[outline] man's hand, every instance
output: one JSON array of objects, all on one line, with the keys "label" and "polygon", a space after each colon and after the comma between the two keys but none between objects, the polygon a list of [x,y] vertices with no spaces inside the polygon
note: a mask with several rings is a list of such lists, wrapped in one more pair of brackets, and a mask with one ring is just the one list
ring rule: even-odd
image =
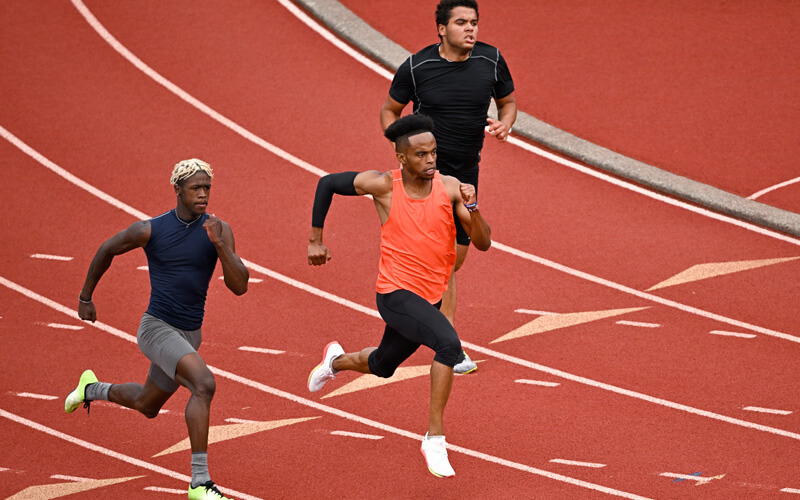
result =
[{"label": "man's hand", "polygon": [[460,190],[463,202],[466,205],[470,205],[477,202],[477,197],[475,188],[472,184],[460,183]]},{"label": "man's hand", "polygon": [[509,134],[511,130],[506,124],[501,121],[490,118],[486,118],[489,123],[487,128],[487,132],[491,135],[497,138],[499,142],[505,142],[508,140]]},{"label": "man's hand", "polygon": [[331,258],[330,250],[320,241],[315,240],[309,242],[308,249],[308,265],[318,266],[326,264]]},{"label": "man's hand", "polygon": [[222,229],[222,224],[221,220],[214,215],[209,215],[209,218],[204,222],[203,227],[207,231],[208,235],[210,241],[215,244],[221,241]]},{"label": "man's hand", "polygon": [[90,301],[87,303],[79,300],[78,313],[80,320],[87,320],[92,322],[96,322],[96,311],[94,303]]}]

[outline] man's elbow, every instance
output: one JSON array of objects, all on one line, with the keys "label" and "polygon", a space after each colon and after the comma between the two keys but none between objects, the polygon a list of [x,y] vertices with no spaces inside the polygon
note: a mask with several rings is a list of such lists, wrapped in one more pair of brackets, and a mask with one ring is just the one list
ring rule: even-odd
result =
[{"label": "man's elbow", "polygon": [[482,251],[488,251],[491,246],[491,240],[488,240],[484,242],[475,242],[473,239],[473,245],[477,250]]},{"label": "man's elbow", "polygon": [[233,293],[238,296],[240,296],[247,292],[248,288],[249,280],[249,272],[242,280],[238,280],[229,282],[226,279],[226,284],[229,289]]}]

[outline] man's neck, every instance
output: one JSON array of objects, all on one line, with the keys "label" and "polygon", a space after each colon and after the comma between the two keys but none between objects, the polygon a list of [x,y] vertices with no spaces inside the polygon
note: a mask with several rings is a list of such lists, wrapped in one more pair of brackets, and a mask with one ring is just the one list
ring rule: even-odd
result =
[{"label": "man's neck", "polygon": [[428,179],[414,176],[408,173],[403,168],[402,173],[402,178],[403,186],[408,196],[414,199],[421,199],[426,197],[430,194],[432,186],[432,179]]},{"label": "man's neck", "polygon": [[439,55],[443,58],[449,61],[454,62],[462,62],[467,60],[470,56],[472,50],[465,50],[459,49],[447,44],[447,43],[443,41],[439,45]]},{"label": "man's neck", "polygon": [[186,206],[179,203],[176,207],[175,210],[176,215],[181,219],[187,222],[189,222],[197,219],[200,215],[193,214]]}]

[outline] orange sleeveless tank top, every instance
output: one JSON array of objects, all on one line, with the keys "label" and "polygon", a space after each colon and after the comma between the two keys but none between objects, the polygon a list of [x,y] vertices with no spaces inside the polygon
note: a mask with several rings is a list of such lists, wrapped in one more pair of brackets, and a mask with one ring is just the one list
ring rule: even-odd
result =
[{"label": "orange sleeveless tank top", "polygon": [[388,293],[402,288],[413,292],[434,304],[440,300],[447,287],[450,274],[456,259],[455,244],[456,232],[451,201],[438,171],[434,175],[431,193],[424,199],[413,199],[408,196],[403,185],[401,169],[392,170],[393,178],[392,199],[388,218],[381,228],[381,252],[378,277],[376,287],[378,293]]}]

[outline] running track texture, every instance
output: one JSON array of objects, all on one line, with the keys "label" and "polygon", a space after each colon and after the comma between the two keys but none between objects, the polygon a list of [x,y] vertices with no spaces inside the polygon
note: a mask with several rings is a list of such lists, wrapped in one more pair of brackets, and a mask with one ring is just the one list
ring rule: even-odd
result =
[{"label": "running track texture", "polygon": [[798,335],[792,305],[797,303],[798,240],[626,189],[523,148],[487,142],[481,188],[483,209],[497,241],[489,253],[471,256],[462,272],[457,329],[480,370],[456,379],[445,423],[457,477],[442,481],[427,473],[417,446],[426,424],[430,352],[417,352],[393,382],[377,386],[369,379],[345,373],[319,394],[308,395],[304,383],[324,344],[335,337],[348,351],[377,343],[382,325],[372,305],[379,222],[368,199],[337,199],[325,229],[334,260],[318,270],[304,264],[313,187],[322,171],[390,169],[391,151],[378,132],[377,110],[385,96],[388,80],[325,40],[279,2],[244,2],[239,5],[76,2],[3,4],[3,18],[14,20],[2,32],[4,105],[0,111],[0,149],[7,181],[0,280],[3,384],[0,400],[0,426],[6,450],[0,462],[0,496],[166,498],[185,493],[188,457],[182,411],[188,395],[180,391],[154,421],[108,404],[94,404],[91,414],[64,415],[61,404],[82,370],[90,366],[104,381],[143,381],[147,366],[132,339],[147,301],[148,279],[141,251],[118,257],[95,293],[99,322],[87,325],[75,318],[76,296],[93,253],[103,240],[132,222],[173,208],[169,172],[176,160],[199,156],[216,167],[211,210],[233,226],[239,254],[248,261],[253,282],[246,296],[235,298],[215,276],[209,293],[203,355],[217,377],[210,458],[213,477],[233,498],[298,498],[335,497],[433,498],[467,494],[477,498],[790,498],[800,490],[796,477],[800,428],[797,416]]}]

